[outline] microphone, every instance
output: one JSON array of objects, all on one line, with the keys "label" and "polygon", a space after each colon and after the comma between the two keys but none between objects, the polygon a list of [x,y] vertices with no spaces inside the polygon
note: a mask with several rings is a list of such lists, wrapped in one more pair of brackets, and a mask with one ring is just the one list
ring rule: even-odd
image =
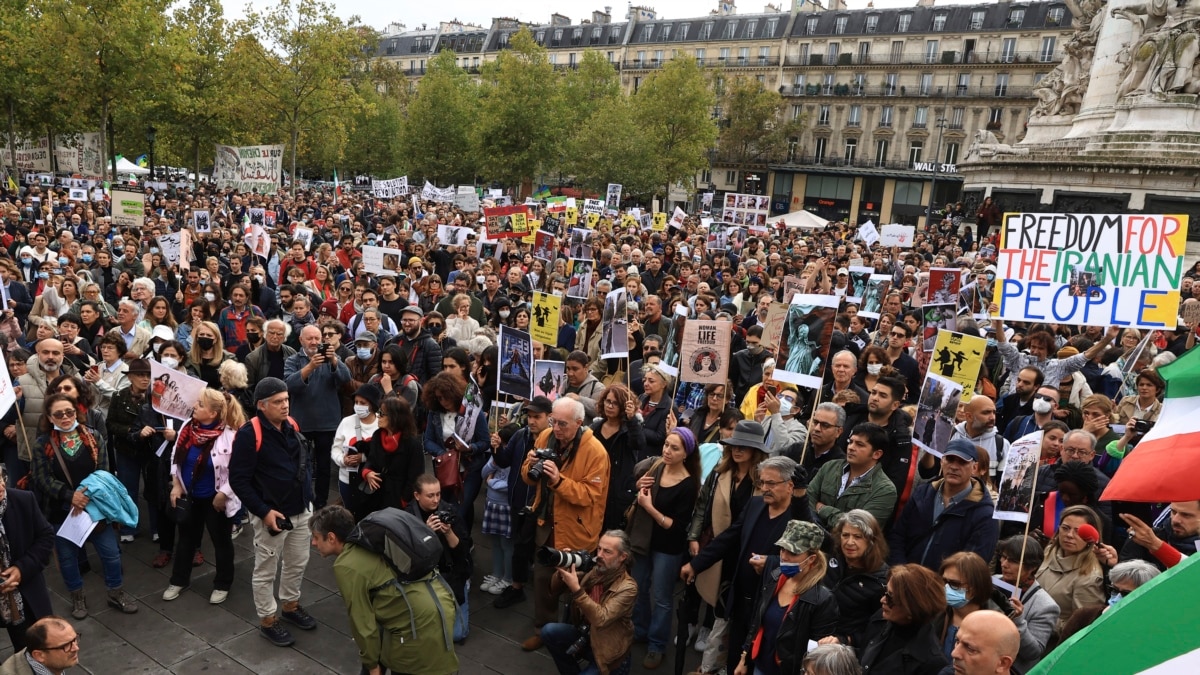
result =
[{"label": "microphone", "polygon": [[1088,523],[1085,523],[1078,528],[1078,534],[1085,542],[1091,545],[1095,545],[1100,543],[1100,536],[1095,527]]}]

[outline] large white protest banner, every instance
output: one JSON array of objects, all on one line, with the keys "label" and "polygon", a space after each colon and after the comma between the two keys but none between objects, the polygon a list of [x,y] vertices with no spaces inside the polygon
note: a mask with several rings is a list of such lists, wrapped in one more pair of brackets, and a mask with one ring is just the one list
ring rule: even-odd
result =
[{"label": "large white protest banner", "polygon": [[446,188],[439,188],[427,181],[426,181],[421,192],[421,199],[428,201],[442,202],[444,203],[453,202],[456,194],[455,188],[453,185]]},{"label": "large white protest banner", "polygon": [[49,140],[45,137],[35,138],[23,137],[18,135],[15,140],[15,160],[11,152],[7,134],[0,134],[0,159],[5,167],[20,171],[49,172],[51,167]]},{"label": "large white protest banner", "polygon": [[212,178],[218,188],[231,187],[241,192],[275,193],[280,186],[282,171],[283,145],[261,145],[236,147],[217,144],[215,148],[214,168]]},{"label": "large white protest banner", "polygon": [[1002,225],[994,296],[1003,320],[1012,321],[1172,330],[1176,327],[1189,221],[1188,215],[1005,213]]},{"label": "large white protest banner", "polygon": [[55,157],[59,171],[79,175],[90,178],[98,178],[102,176],[104,171],[104,160],[102,152],[102,137],[100,133],[80,133],[76,134],[60,134],[55,137]]},{"label": "large white protest banner", "polygon": [[409,194],[408,177],[403,177],[384,180],[371,180],[371,188],[373,196],[382,199],[391,199]]}]

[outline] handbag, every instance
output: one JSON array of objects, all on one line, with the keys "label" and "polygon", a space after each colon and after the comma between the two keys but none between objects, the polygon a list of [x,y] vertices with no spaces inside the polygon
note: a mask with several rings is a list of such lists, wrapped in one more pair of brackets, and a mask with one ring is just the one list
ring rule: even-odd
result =
[{"label": "handbag", "polygon": [[184,494],[175,499],[175,504],[171,512],[172,517],[176,524],[181,525],[185,524],[190,520],[192,513],[194,504],[191,496]]},{"label": "handbag", "polygon": [[435,475],[444,490],[456,490],[462,486],[462,476],[460,470],[460,464],[461,458],[458,449],[448,448],[440,455],[432,458]]}]

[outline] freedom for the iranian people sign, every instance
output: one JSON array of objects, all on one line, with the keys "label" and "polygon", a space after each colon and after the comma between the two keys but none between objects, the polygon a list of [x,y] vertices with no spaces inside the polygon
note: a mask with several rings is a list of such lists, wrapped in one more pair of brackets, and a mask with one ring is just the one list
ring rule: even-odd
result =
[{"label": "freedom for the iranian people sign", "polygon": [[1172,329],[1176,326],[1188,226],[1188,215],[1063,214],[1006,213],[1002,224],[995,295],[1001,318],[1010,321],[1048,322],[1061,324],[1134,327],[1144,329]]}]

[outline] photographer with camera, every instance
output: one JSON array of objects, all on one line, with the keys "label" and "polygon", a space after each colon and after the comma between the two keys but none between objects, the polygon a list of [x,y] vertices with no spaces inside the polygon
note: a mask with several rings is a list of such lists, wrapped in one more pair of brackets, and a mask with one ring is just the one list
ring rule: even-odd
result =
[{"label": "photographer with camera", "polygon": [[557,564],[557,571],[551,581],[551,591],[556,594],[565,589],[571,594],[570,623],[548,623],[543,626],[541,635],[561,675],[580,675],[580,661],[587,662],[586,673],[629,673],[633,638],[632,614],[638,588],[629,571],[632,563],[632,549],[627,535],[622,530],[610,530],[601,537],[595,555],[540,549],[538,555],[539,563]]},{"label": "photographer with camera", "polygon": [[289,390],[295,397],[294,417],[300,426],[300,430],[314,443],[314,508],[319,509],[324,506],[329,496],[332,461],[331,451],[334,435],[341,421],[341,406],[332,402],[340,401],[339,391],[351,378],[349,369],[337,356],[333,346],[323,341],[321,329],[313,324],[301,329],[300,339],[301,349],[286,359],[284,366],[285,380]]},{"label": "photographer with camera", "polygon": [[[590,428],[583,427],[584,407],[579,401],[565,398],[554,401],[548,429],[538,436],[533,450],[528,453],[520,472],[523,481],[535,489],[532,511],[537,523],[534,545],[566,550],[592,551],[597,548],[609,483],[610,468],[608,454]],[[558,595],[551,588],[552,570],[540,565],[534,567],[533,583],[535,631],[555,620],[559,609]],[[538,633],[523,642],[522,649],[533,652],[544,643]]]},{"label": "photographer with camera", "polygon": [[468,596],[473,566],[470,535],[458,517],[458,508],[454,505],[441,500],[441,486],[436,476],[424,472],[414,480],[413,500],[407,505],[406,510],[421,519],[437,534],[442,544],[442,556],[437,568],[449,585],[454,594],[457,606],[453,640],[461,645],[469,633],[469,607]]}]

